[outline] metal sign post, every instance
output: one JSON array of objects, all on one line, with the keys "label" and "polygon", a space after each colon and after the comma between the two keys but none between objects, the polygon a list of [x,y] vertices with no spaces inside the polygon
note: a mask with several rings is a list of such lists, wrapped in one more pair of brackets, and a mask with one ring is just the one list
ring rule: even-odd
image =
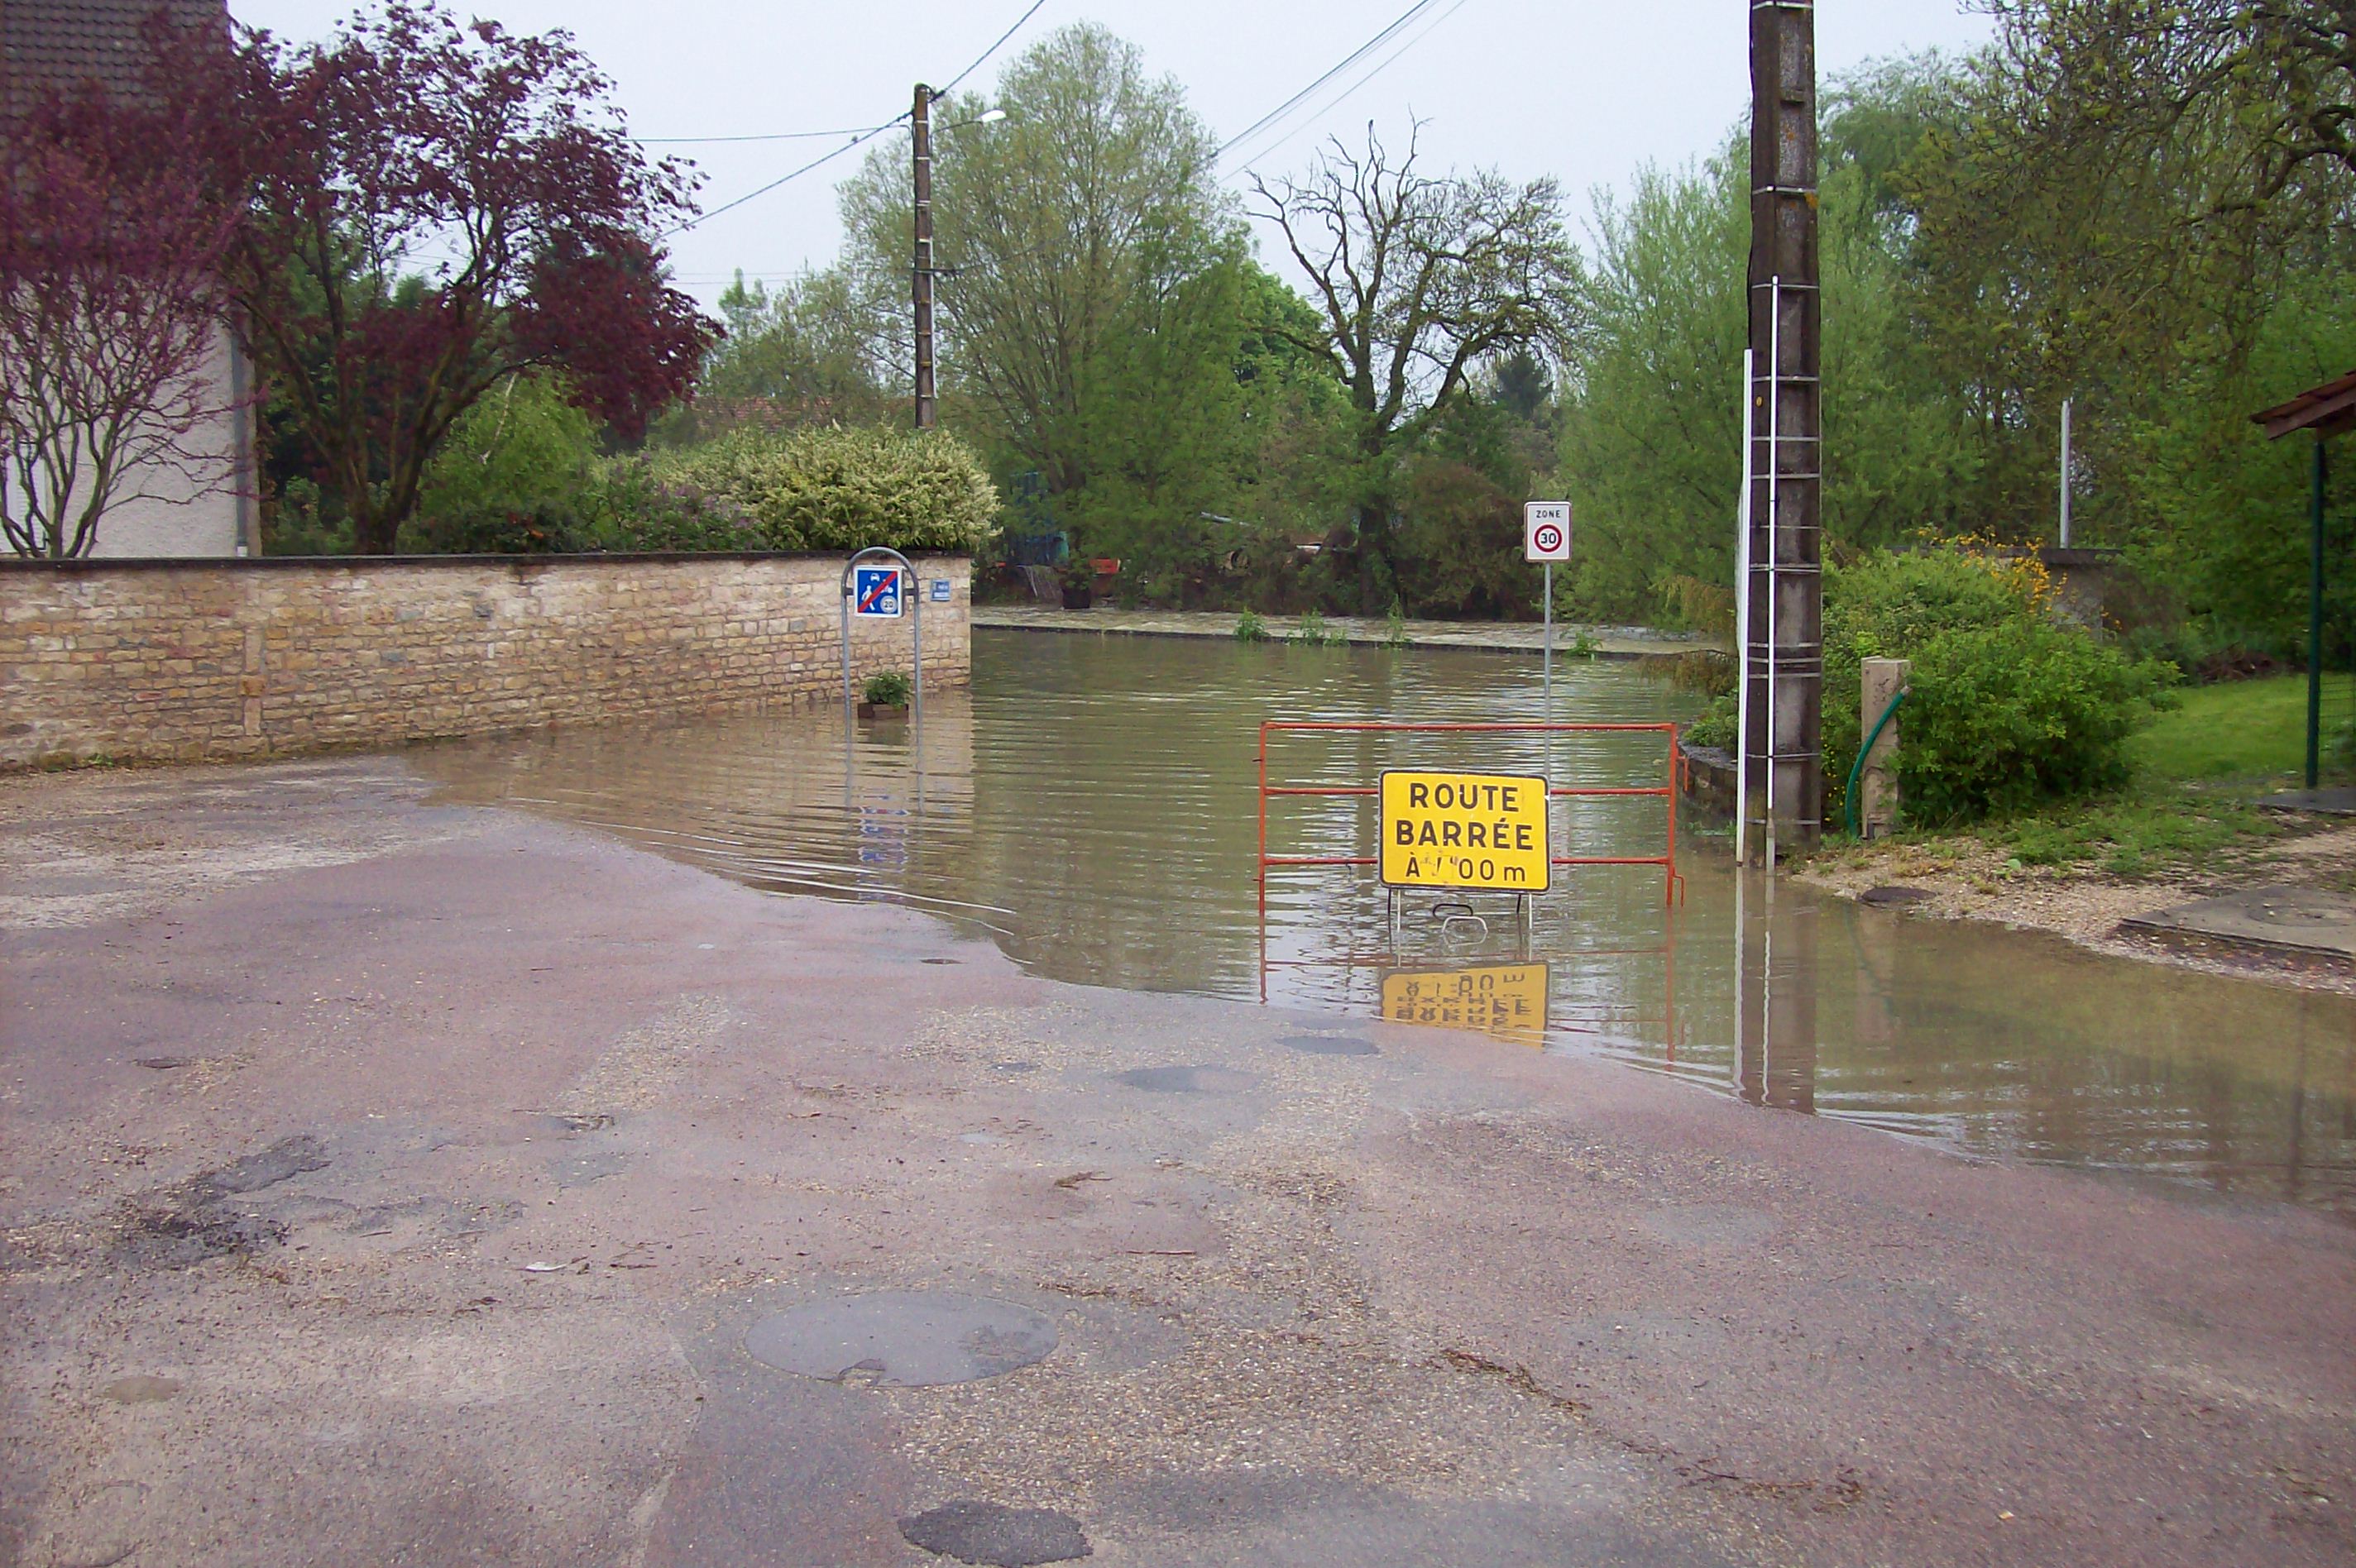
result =
[{"label": "metal sign post", "polygon": [[[841,616],[845,717],[848,727],[854,707],[851,633],[854,614],[862,619],[899,619],[905,613],[912,624],[912,718],[914,743],[921,759],[923,709],[922,635],[923,594],[917,591],[918,578],[914,563],[899,551],[883,547],[871,547],[856,552],[845,564],[841,583]],[[863,566],[871,560],[895,562],[895,568]]]},{"label": "metal sign post", "polygon": [[1571,549],[1571,505],[1567,501],[1553,502],[1533,501],[1525,504],[1525,552],[1527,562],[1543,564],[1544,597],[1544,687],[1549,718],[1551,714],[1551,674],[1553,644],[1552,571],[1554,564],[1569,560]]},{"label": "metal sign post", "polygon": [[1748,830],[1752,815],[1750,785],[1751,630],[1751,556],[1755,420],[1753,414],[1755,353],[1746,348],[1742,361],[1742,483],[1738,509],[1736,596],[1738,683],[1737,768],[1735,828],[1735,858],[1738,868],[1748,867]]}]

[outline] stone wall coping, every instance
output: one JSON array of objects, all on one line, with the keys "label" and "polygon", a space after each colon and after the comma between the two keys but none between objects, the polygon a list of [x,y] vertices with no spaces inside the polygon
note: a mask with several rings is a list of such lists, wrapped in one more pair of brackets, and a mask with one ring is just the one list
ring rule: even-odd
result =
[{"label": "stone wall coping", "polygon": [[[555,552],[520,555],[451,554],[375,556],[152,557],[82,558],[63,560],[0,557],[0,571],[45,571],[65,574],[127,570],[274,571],[325,568],[366,571],[387,568],[541,567],[579,564],[681,564],[700,562],[830,561],[847,562],[853,552],[847,550],[775,551]],[[970,551],[922,550],[910,553],[913,560],[971,561]]]}]

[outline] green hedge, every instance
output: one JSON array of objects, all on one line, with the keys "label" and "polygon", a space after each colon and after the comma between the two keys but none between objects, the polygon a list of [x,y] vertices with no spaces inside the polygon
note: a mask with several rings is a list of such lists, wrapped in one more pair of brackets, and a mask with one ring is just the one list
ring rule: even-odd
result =
[{"label": "green hedge", "polygon": [[[978,456],[952,436],[871,428],[819,428],[790,432],[740,431],[704,445],[657,456],[601,457],[594,428],[550,380],[520,377],[468,411],[430,467],[416,516],[403,529],[403,548],[433,553],[550,553],[653,550],[848,550],[880,545],[907,549],[972,550],[995,523],[999,499]],[[294,541],[312,549],[333,548],[334,531],[322,524]]]},{"label": "green hedge", "polygon": [[941,433],[829,427],[786,432],[741,431],[660,460],[654,472],[668,484],[740,509],[771,549],[850,550],[875,545],[912,549],[972,550],[995,523],[1000,501],[979,457],[962,443]]}]

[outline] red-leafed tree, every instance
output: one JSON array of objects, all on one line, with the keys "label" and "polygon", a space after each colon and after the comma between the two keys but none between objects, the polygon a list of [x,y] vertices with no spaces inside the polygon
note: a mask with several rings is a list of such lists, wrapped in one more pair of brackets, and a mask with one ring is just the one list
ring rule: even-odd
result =
[{"label": "red-leafed tree", "polygon": [[717,328],[665,280],[660,238],[692,213],[693,177],[682,163],[646,160],[609,101],[610,84],[562,31],[522,37],[484,20],[462,25],[439,5],[396,0],[327,43],[292,48],[254,31],[223,46],[184,37],[159,52],[158,90],[200,107],[213,128],[211,160],[222,194],[247,209],[222,274],[258,367],[293,410],[293,425],[326,490],[339,499],[363,553],[391,552],[430,461],[464,411],[511,374],[554,369],[583,406],[627,435],[687,390]]},{"label": "red-leafed tree", "polygon": [[184,503],[218,489],[234,476],[237,451],[226,421],[227,392],[204,372],[220,342],[218,272],[236,220],[208,197],[194,155],[197,128],[156,104],[112,101],[95,92],[48,95],[0,133],[0,531],[16,555],[65,559],[87,554],[108,511],[134,498]]}]

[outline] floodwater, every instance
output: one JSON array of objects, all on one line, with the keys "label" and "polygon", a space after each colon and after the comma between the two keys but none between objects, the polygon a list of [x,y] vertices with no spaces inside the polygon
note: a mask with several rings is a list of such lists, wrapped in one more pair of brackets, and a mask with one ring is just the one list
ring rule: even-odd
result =
[{"label": "floodwater", "polygon": [[[1366,869],[1285,869],[1269,874],[1263,918],[1257,873],[1259,725],[1263,718],[1494,722],[1547,716],[1537,660],[1480,653],[1328,649],[987,631],[975,633],[972,689],[931,694],[920,746],[905,720],[846,722],[834,708],[675,725],[579,729],[438,746],[415,754],[448,800],[503,803],[598,827],[768,891],[899,902],[956,920],[1031,971],[1059,980],[1483,1027],[1506,1048],[1594,1052],[1777,1109],[1845,1117],[1964,1153],[2103,1168],[2356,1215],[2356,1000],[2101,956],[2039,934],[1904,916],[1734,874],[1725,838],[1682,836],[1683,904],[1668,907],[1658,866],[1561,868],[1522,921],[1510,896],[1489,895],[1402,898],[1397,924]],[[1271,784],[1369,784],[1386,766],[1546,773],[1561,787],[1643,789],[1665,780],[1665,741],[1652,731],[1559,736],[1280,732],[1269,746]],[[1558,664],[1551,717],[1586,723],[1647,723],[1687,717],[1692,700],[1622,666]],[[1667,824],[1660,797],[1626,795],[1557,801],[1556,852],[1586,858],[1659,855]],[[1356,797],[1279,797],[1269,813],[1269,851],[1288,856],[1372,855],[1373,802]]]}]

